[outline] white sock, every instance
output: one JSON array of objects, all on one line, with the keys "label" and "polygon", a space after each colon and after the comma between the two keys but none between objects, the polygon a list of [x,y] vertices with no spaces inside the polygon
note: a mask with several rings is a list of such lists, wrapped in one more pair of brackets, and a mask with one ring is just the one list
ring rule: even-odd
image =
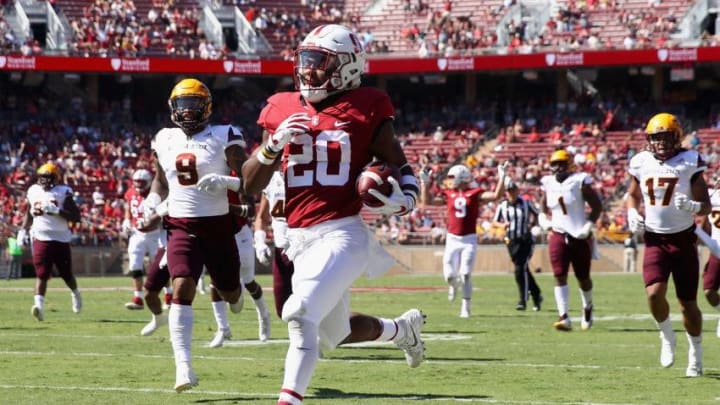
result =
[{"label": "white sock", "polygon": [[687,339],[689,343],[690,348],[695,350],[696,352],[698,348],[701,348],[702,338],[702,334],[701,334],[697,336],[692,336],[688,333],[686,332]]},{"label": "white sock", "polygon": [[556,303],[557,309],[560,316],[566,315],[568,312],[568,299],[569,291],[567,284],[563,286],[554,286],[554,292]]},{"label": "white sock", "polygon": [[230,328],[228,319],[227,314],[227,302],[220,300],[222,301],[214,301],[211,303],[212,305],[214,316],[219,330],[229,330]]},{"label": "white sock", "polygon": [[256,311],[262,316],[269,314],[268,308],[263,295],[259,298],[254,300]]},{"label": "white sock", "polygon": [[174,304],[170,306],[168,317],[168,321],[170,337],[174,354],[176,367],[191,367],[191,349],[193,318],[193,308],[189,305]]},{"label": "white sock", "polygon": [[394,339],[398,337],[399,331],[398,325],[394,320],[390,319],[383,318],[379,318],[380,323],[381,322],[383,330],[379,337],[375,341],[389,341]]},{"label": "white sock", "polygon": [[469,274],[463,276],[463,284],[462,288],[463,294],[463,299],[471,300],[473,288],[472,281],[472,280]]},{"label": "white sock", "polygon": [[42,308],[44,307],[44,303],[45,297],[42,295],[34,295],[34,305],[40,308]]},{"label": "white sock", "polygon": [[581,297],[583,308],[584,309],[589,307],[593,305],[592,296],[592,290],[586,291],[580,289]]},{"label": "white sock", "polygon": [[141,298],[142,300],[143,296],[143,295],[142,291],[134,291],[134,297],[137,298]]},{"label": "white sock", "polygon": [[314,372],[319,357],[318,334],[318,327],[307,321],[299,321],[291,320],[288,324],[288,334],[290,342],[285,363],[285,370],[282,388],[292,390],[303,397]]},{"label": "white sock", "polygon": [[173,291],[173,287],[169,286],[167,287],[165,287],[165,293],[168,294],[172,295]]},{"label": "white sock", "polygon": [[656,324],[661,333],[666,340],[671,340],[671,341],[675,339],[675,334],[672,328],[670,317],[668,315],[668,318],[661,322],[656,322]]},{"label": "white sock", "polygon": [[78,288],[71,290],[72,294],[77,297],[80,296],[80,292]]}]

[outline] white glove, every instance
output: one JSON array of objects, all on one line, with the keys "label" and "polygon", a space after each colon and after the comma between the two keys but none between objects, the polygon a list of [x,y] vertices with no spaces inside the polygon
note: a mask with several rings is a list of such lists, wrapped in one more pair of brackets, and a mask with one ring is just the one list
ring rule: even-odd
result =
[{"label": "white glove", "polygon": [[49,215],[58,215],[60,211],[59,207],[52,203],[47,203],[43,208],[44,212]]},{"label": "white glove", "polygon": [[270,259],[272,256],[272,251],[265,241],[266,237],[266,232],[263,230],[256,230],[254,233],[254,245],[257,259],[261,264],[266,265],[270,264]]},{"label": "white glove", "polygon": [[380,201],[383,205],[376,207],[366,207],[371,211],[377,214],[386,215],[405,215],[414,209],[415,205],[415,199],[409,195],[404,193],[396,179],[390,176],[388,179],[393,188],[392,194],[389,196],[385,196],[377,190],[373,189],[368,190],[369,193]]},{"label": "white glove", "polygon": [[502,179],[505,175],[506,173],[506,169],[507,169],[509,165],[509,161],[506,161],[500,165],[498,165],[497,169],[497,173],[498,179]]},{"label": "white glove", "polygon": [[586,239],[592,235],[593,227],[593,222],[589,221],[587,221],[578,233],[576,237],[576,238],[581,239]]},{"label": "white glove", "polygon": [[283,150],[283,149],[293,136],[308,132],[310,128],[305,123],[311,120],[307,113],[296,113],[291,115],[282,122],[280,124],[272,135],[268,138],[266,146],[272,153],[278,153]]},{"label": "white glove", "polygon": [[27,230],[23,228],[22,228],[18,230],[16,238],[16,243],[18,243],[22,245],[28,245],[30,241],[28,240],[30,239]]},{"label": "white glove", "polygon": [[674,205],[677,209],[689,212],[693,214],[697,213],[701,210],[702,206],[700,202],[692,200],[686,195],[682,193],[676,193],[674,197]]},{"label": "white glove", "polygon": [[132,229],[131,222],[129,219],[124,219],[122,223],[121,228],[122,232],[128,234],[130,233]]},{"label": "white glove", "polygon": [[552,223],[545,213],[540,213],[538,216],[538,224],[542,230],[546,232],[550,230],[552,227]]},{"label": "white glove", "polygon": [[645,228],[644,218],[639,213],[636,208],[629,208],[627,214],[628,222],[628,226],[629,230],[633,233],[639,233],[644,232]]},{"label": "white glove", "polygon": [[240,178],[236,177],[211,173],[202,177],[197,183],[196,188],[201,191],[211,195],[218,195],[227,192],[228,189],[237,192],[240,188],[241,183]]},{"label": "white glove", "polygon": [[169,213],[169,204],[168,199],[165,199],[159,204],[155,207],[155,213],[161,218],[168,215]]}]

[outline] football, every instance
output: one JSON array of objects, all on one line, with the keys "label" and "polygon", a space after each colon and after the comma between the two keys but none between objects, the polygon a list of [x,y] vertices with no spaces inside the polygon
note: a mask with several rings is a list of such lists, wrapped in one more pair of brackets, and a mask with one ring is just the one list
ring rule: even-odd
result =
[{"label": "football", "polygon": [[382,206],[382,202],[369,193],[369,190],[374,189],[387,196],[391,195],[393,190],[392,185],[388,180],[392,176],[399,182],[401,176],[399,170],[396,166],[380,161],[374,161],[364,168],[357,180],[356,186],[358,194],[365,205],[372,207]]}]

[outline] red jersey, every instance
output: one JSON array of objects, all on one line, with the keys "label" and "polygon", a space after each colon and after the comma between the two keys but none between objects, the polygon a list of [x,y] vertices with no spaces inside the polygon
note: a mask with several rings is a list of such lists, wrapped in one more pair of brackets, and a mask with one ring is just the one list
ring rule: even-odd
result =
[{"label": "red jersey", "polygon": [[306,113],[311,117],[309,133],[293,137],[283,151],[282,171],[286,189],[286,209],[287,221],[290,228],[306,227],[327,221],[358,214],[363,205],[355,189],[356,179],[363,169],[372,159],[369,147],[380,124],[394,117],[394,108],[386,92],[375,88],[361,87],[339,95],[332,105],[318,111],[310,104],[302,100],[298,92],[279,93],[270,97],[267,105],[259,115],[258,124],[272,133],[283,120],[295,113]]},{"label": "red jersey", "polygon": [[480,195],[485,191],[481,188],[474,188],[462,191],[455,189],[443,190],[447,201],[447,225],[448,233],[458,236],[462,236],[476,233],[476,223],[479,215],[480,201]]},{"label": "red jersey", "polygon": [[137,227],[138,220],[144,220],[144,215],[142,206],[145,196],[138,192],[136,190],[134,187],[130,187],[124,194],[124,199],[129,206],[130,210],[131,219],[131,223],[133,227]]},{"label": "red jersey", "polygon": [[[227,191],[229,205],[237,205],[241,204],[240,194],[231,190]],[[244,226],[249,224],[249,219],[245,217],[241,217],[237,215],[234,215],[235,221],[238,226],[238,231]]]}]

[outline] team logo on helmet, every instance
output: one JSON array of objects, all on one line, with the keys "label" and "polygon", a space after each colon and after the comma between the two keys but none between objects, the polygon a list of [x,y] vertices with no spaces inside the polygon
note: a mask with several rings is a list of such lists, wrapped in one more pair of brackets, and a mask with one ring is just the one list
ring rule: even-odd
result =
[{"label": "team logo on helmet", "polygon": [[452,181],[452,187],[456,188],[464,184],[470,183],[472,180],[472,176],[469,169],[463,165],[456,165],[451,167],[446,177]]},{"label": "team logo on helmet", "polygon": [[[320,26],[311,31],[297,48],[294,63],[294,78],[296,86],[304,98],[310,102],[318,102],[333,94],[346,90],[358,87],[360,84],[365,62],[365,53],[361,43],[356,34],[346,27],[340,25],[330,24]],[[319,71],[324,72],[319,76]]]}]

